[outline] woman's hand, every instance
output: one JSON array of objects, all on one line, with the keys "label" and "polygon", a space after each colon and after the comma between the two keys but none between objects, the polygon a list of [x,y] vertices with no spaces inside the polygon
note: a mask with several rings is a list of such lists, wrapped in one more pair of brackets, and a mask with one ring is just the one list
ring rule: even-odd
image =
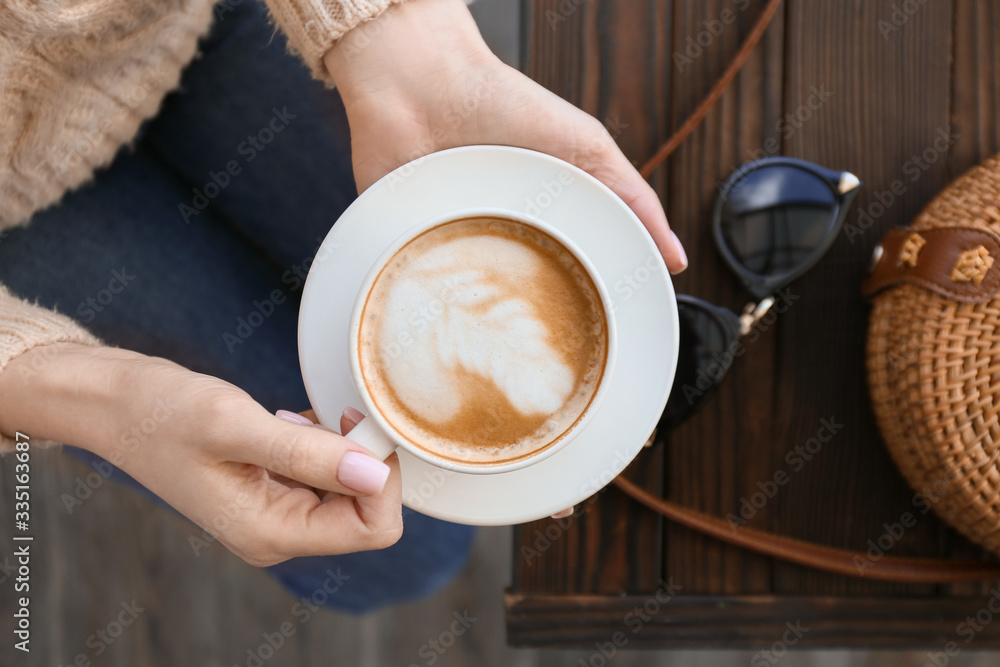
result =
[{"label": "woman's hand", "polygon": [[671,230],[656,193],[629,162],[600,122],[499,61],[488,49],[462,0],[409,0],[386,11],[376,20],[359,26],[345,36],[323,59],[344,100],[351,128],[355,177],[360,192],[398,166],[434,151],[465,145],[484,144],[509,145],[545,152],[580,167],[604,183],[631,207],[654,239],[669,269],[676,274],[688,266],[684,250]]},{"label": "woman's hand", "polygon": [[[241,389],[216,378],[195,373],[172,362],[119,349],[59,344],[36,348],[14,359],[0,375],[0,430],[10,434],[15,428],[34,438],[51,439],[84,447],[116,464],[249,563],[263,567],[298,556],[335,554],[383,548],[397,542],[402,530],[400,472],[395,455],[383,463],[346,438],[287,413],[284,420],[266,411]],[[347,432],[362,416],[349,409],[341,420],[341,430]]]}]

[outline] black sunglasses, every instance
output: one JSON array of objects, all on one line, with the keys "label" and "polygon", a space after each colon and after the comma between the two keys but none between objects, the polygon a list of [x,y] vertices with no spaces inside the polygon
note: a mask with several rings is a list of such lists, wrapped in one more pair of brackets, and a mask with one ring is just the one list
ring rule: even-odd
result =
[{"label": "black sunglasses", "polygon": [[779,298],[776,293],[815,265],[834,242],[861,183],[857,177],[848,172],[830,170],[803,160],[785,157],[769,157],[743,165],[722,184],[713,211],[712,228],[715,244],[722,257],[756,299],[739,314],[690,296],[678,295],[680,353],[673,386],[659,428],[672,429],[698,409],[721,381],[738,354],[742,339],[774,307]]}]

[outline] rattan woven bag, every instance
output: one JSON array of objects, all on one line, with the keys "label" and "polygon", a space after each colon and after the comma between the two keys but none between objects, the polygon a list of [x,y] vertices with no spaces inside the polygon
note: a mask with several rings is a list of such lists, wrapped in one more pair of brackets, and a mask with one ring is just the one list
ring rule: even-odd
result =
[{"label": "rattan woven bag", "polygon": [[970,170],[935,197],[907,228],[889,231],[876,251],[876,263],[863,289],[872,302],[867,348],[868,381],[878,425],[893,458],[910,485],[937,514],[957,530],[994,553],[1000,553],[1000,313],[1000,219],[1000,155]]}]

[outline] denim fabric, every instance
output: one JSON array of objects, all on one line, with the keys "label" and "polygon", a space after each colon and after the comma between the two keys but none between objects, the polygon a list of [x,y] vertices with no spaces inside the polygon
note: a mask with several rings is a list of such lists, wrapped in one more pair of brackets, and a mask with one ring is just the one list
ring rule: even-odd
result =
[{"label": "denim fabric", "polygon": [[[171,359],[195,371],[220,377],[246,390],[268,410],[301,410],[308,406],[297,363],[296,323],[299,301],[308,263],[332,224],[355,197],[346,118],[338,95],[312,80],[302,63],[287,53],[284,39],[269,24],[261,3],[220,3],[212,33],[203,43],[202,54],[185,71],[180,90],[167,97],[158,116],[144,125],[135,146],[125,149],[86,186],[65,196],[59,204],[35,215],[29,224],[0,236],[0,280],[14,293],[67,314],[113,345]],[[404,510],[404,537],[391,549],[332,557],[299,558],[268,569],[296,595],[314,603],[357,613],[429,594],[449,581],[467,561],[474,530]],[[66,450],[96,466],[102,461],[81,449]],[[112,477],[152,495],[116,468]],[[260,325],[240,329],[240,322]]]}]

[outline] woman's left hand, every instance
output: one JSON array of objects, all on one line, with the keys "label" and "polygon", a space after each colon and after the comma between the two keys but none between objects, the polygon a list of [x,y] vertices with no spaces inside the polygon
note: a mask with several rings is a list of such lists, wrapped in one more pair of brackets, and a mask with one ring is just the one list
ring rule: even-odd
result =
[{"label": "woman's left hand", "polygon": [[480,144],[508,145],[537,150],[565,160],[596,177],[628,204],[650,233],[671,272],[678,273],[688,266],[684,250],[671,229],[656,193],[621,152],[609,132],[595,119],[501,62],[488,49],[462,0],[410,0],[387,9],[376,21],[364,23],[345,35],[323,59],[344,100],[351,129],[355,177],[360,192],[394,169],[421,156],[447,148]]}]

